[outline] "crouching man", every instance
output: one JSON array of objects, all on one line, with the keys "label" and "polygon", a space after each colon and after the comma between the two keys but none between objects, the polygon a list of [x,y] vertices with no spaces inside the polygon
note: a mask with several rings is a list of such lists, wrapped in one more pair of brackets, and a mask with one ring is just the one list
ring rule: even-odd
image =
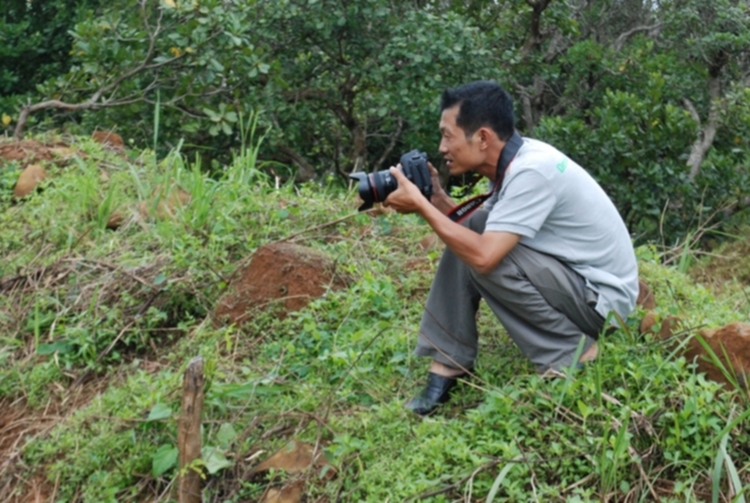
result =
[{"label": "crouching man", "polygon": [[442,93],[439,148],[453,176],[473,171],[490,180],[491,190],[480,209],[471,212],[471,206],[457,206],[437,183],[430,202],[397,168],[390,168],[399,185],[384,203],[402,213],[416,212],[427,221],[447,247],[439,264],[422,317],[416,355],[432,358],[426,387],[405,406],[423,416],[448,400],[457,379],[472,371],[477,355],[478,340],[476,314],[480,299],[484,299],[517,345],[540,373],[570,366],[583,337],[582,362],[596,357],[596,343],[610,310],[625,318],[633,310],[638,291],[637,264],[628,231],[615,206],[594,179],[581,167],[549,144],[519,136],[515,129],[512,99],[497,83],[478,81]]}]

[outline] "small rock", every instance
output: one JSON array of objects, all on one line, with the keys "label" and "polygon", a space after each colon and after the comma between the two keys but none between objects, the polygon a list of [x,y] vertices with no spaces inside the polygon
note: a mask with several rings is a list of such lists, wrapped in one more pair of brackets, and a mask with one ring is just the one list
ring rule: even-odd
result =
[{"label": "small rock", "polygon": [[119,228],[125,220],[125,216],[121,213],[115,210],[110,216],[106,225],[106,229],[115,230]]},{"label": "small rock", "polygon": [[16,198],[21,198],[31,193],[47,176],[45,169],[41,165],[33,164],[27,166],[20,175],[13,192],[13,196]]}]

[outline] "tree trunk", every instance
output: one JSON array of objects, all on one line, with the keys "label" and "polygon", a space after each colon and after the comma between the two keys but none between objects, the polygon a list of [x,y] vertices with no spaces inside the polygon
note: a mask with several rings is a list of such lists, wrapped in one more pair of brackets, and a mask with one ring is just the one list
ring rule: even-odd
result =
[{"label": "tree trunk", "polygon": [[190,467],[192,462],[201,457],[201,421],[204,393],[203,361],[201,356],[192,359],[189,363],[184,375],[183,388],[182,411],[179,422],[178,438],[179,464],[178,499],[179,503],[202,503],[201,486],[201,475],[199,471]]},{"label": "tree trunk", "polygon": [[689,180],[693,181],[700,171],[700,168],[706,154],[711,147],[717,131],[720,112],[720,106],[721,88],[719,75],[712,75],[709,82],[710,108],[707,121],[703,126],[695,107],[687,100],[685,100],[685,105],[693,118],[698,123],[699,131],[696,139],[692,146],[687,165],[690,169],[689,174]]}]

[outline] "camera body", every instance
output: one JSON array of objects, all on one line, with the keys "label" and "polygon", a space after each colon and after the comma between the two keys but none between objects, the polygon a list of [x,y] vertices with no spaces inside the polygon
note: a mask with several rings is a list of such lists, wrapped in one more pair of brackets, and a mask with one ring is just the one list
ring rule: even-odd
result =
[{"label": "camera body", "polygon": [[[388,195],[397,189],[397,181],[388,170],[373,172],[369,174],[361,172],[350,174],[349,178],[358,180],[358,192],[363,204],[359,207],[359,211],[367,210],[372,207],[374,203],[384,201]],[[427,165],[428,159],[426,153],[418,150],[413,150],[401,156],[400,162],[404,175],[417,186],[423,195],[429,200],[433,192],[432,182],[429,169]]]}]

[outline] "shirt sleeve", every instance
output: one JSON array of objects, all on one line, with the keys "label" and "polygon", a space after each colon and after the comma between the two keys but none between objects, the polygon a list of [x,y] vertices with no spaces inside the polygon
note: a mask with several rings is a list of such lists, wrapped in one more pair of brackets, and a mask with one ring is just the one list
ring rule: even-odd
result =
[{"label": "shirt sleeve", "polygon": [[550,182],[540,173],[532,169],[524,169],[516,173],[503,189],[497,202],[488,215],[485,231],[494,231],[509,232],[530,238],[534,237],[550,214],[556,203],[556,197]]}]

